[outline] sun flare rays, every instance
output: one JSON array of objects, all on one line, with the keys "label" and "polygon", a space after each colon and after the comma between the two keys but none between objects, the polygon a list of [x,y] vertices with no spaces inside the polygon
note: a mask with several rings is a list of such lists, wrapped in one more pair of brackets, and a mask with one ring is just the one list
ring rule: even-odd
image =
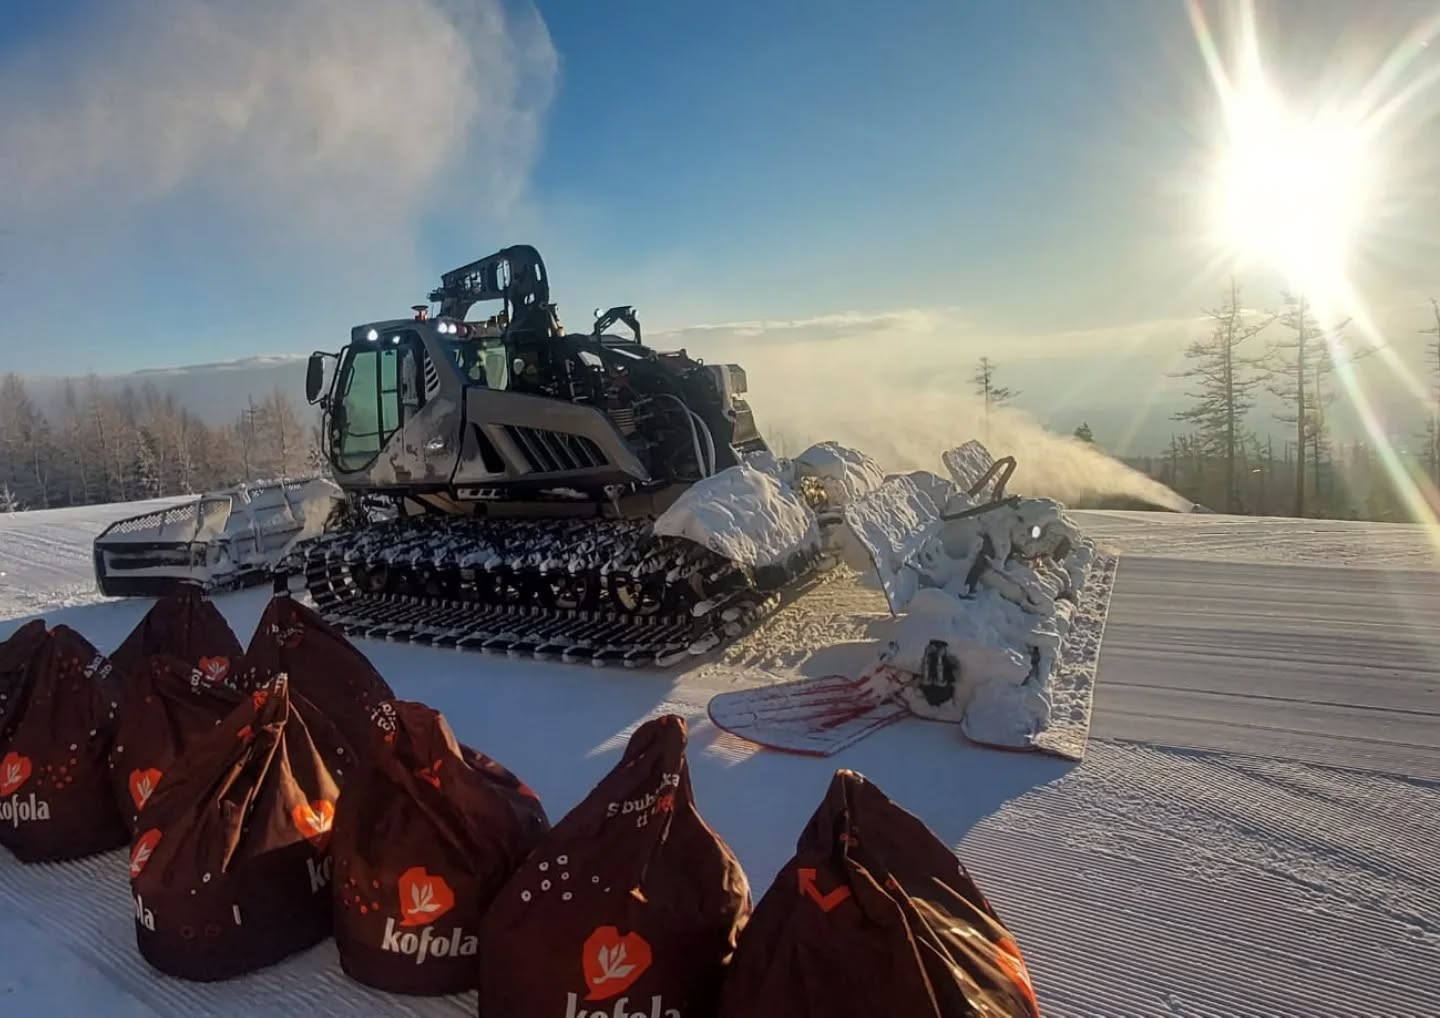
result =
[{"label": "sun flare rays", "polygon": [[[1330,348],[1341,393],[1365,429],[1410,517],[1426,525],[1430,542],[1440,549],[1436,493],[1391,439],[1336,324],[1348,321],[1347,332],[1380,353],[1373,361],[1395,375],[1409,395],[1423,404],[1431,398],[1426,388],[1377,329],[1356,279],[1367,249],[1394,208],[1388,206],[1387,180],[1401,158],[1393,149],[1399,125],[1430,120],[1439,110],[1434,92],[1440,80],[1440,63],[1416,64],[1440,28],[1440,15],[1416,25],[1390,52],[1363,85],[1307,95],[1287,94],[1267,72],[1252,3],[1242,0],[1224,8],[1232,15],[1223,25],[1213,23],[1199,0],[1188,0],[1188,10],[1196,42],[1210,78],[1219,118],[1204,177],[1205,238],[1212,263],[1234,273],[1259,272],[1281,276],[1288,291],[1305,297]],[[1220,27],[1228,44],[1222,51]]]}]

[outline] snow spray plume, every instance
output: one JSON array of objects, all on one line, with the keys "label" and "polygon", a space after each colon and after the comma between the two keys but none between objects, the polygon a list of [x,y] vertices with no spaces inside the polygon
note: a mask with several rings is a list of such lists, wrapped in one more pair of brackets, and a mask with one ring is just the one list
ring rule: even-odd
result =
[{"label": "snow spray plume", "polygon": [[1188,512],[1192,504],[1162,484],[1121,463],[1089,443],[1047,431],[1020,410],[992,408],[987,418],[979,398],[916,372],[916,364],[952,365],[959,355],[953,345],[915,329],[896,329],[877,321],[880,328],[861,338],[850,334],[837,339],[785,341],[757,335],[752,329],[702,338],[692,334],[680,337],[708,361],[733,360],[746,368],[752,405],[763,432],[779,454],[794,455],[813,442],[830,439],[864,450],[890,471],[921,469],[943,473],[940,453],[970,439],[982,440],[995,456],[1013,455],[1019,463],[1010,490],[1032,496],[1048,496],[1073,506],[1105,497],[1131,499],[1165,509]]}]

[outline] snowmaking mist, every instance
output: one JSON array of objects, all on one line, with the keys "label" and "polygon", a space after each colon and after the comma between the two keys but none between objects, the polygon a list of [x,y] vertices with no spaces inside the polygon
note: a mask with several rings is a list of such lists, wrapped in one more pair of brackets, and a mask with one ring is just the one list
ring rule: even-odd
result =
[{"label": "snowmaking mist", "polygon": [[[996,457],[1013,455],[1019,463],[1010,490],[1034,496],[1050,497],[1072,506],[1123,499],[1177,512],[1190,512],[1192,503],[1165,486],[1078,439],[1049,432],[1020,410],[993,408],[987,418],[982,403],[949,367],[943,377],[926,378],[910,355],[931,346],[924,335],[902,334],[796,342],[769,342],[763,337],[706,343],[703,353],[709,361],[732,360],[746,368],[750,400],[760,427],[777,454],[793,456],[815,441],[832,440],[866,451],[890,471],[919,469],[942,472],[940,453],[973,438],[982,441]],[[952,366],[957,355],[952,347],[943,362]]]}]

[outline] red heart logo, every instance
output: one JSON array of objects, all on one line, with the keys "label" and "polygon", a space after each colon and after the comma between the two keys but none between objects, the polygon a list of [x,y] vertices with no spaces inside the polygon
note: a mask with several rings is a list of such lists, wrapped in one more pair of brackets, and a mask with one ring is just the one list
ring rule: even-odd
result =
[{"label": "red heart logo", "polygon": [[585,999],[589,1001],[605,1000],[625,991],[650,967],[652,960],[651,946],[637,933],[628,933],[622,937],[615,926],[598,927],[586,941],[583,948],[583,967],[588,993]]},{"label": "red heart logo", "polygon": [[202,657],[199,662],[199,671],[210,681],[216,683],[222,683],[229,673],[230,665],[228,658],[222,656],[218,657]]},{"label": "red heart logo", "polygon": [[32,763],[30,759],[11,750],[0,762],[0,796],[8,796],[18,791],[32,774]]},{"label": "red heart logo", "polygon": [[409,927],[427,925],[434,922],[454,907],[454,892],[442,876],[428,874],[423,867],[412,867],[401,874],[398,881],[400,904],[403,918],[399,925]]},{"label": "red heart logo", "polygon": [[318,849],[323,850],[328,840],[332,826],[335,812],[333,803],[323,799],[308,803],[300,803],[295,806],[292,812],[293,821],[298,831]]},{"label": "red heart logo", "polygon": [[162,836],[162,832],[157,829],[152,829],[139,836],[133,846],[130,859],[129,872],[132,879],[140,874],[153,854],[155,848]]},{"label": "red heart logo", "polygon": [[148,799],[152,795],[162,776],[162,771],[154,768],[143,770],[134,770],[129,777],[129,789],[136,806],[137,810],[143,808]]}]

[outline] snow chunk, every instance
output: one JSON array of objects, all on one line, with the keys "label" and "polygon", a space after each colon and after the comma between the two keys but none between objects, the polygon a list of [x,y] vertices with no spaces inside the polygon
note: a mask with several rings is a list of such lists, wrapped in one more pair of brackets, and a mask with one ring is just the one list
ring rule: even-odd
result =
[{"label": "snow chunk", "polygon": [[1031,747],[1035,736],[1050,724],[1051,703],[1038,689],[1027,683],[1018,686],[1001,680],[993,680],[980,685],[970,698],[962,723],[962,730],[968,739],[984,744],[1021,749]]},{"label": "snow chunk", "polygon": [[976,440],[970,440],[960,446],[953,448],[942,453],[942,461],[957,487],[963,492],[968,492],[994,464],[994,457],[982,443]]},{"label": "snow chunk", "polygon": [[730,559],[755,568],[780,563],[798,551],[817,548],[820,540],[817,518],[797,493],[770,474],[742,463],[693,484],[654,522],[655,534],[686,538]]},{"label": "snow chunk", "polygon": [[812,446],[791,461],[797,477],[814,477],[819,481],[831,505],[842,506],[878,488],[885,481],[885,475],[878,463],[863,452],[827,441]]},{"label": "snow chunk", "polygon": [[941,526],[937,507],[911,476],[902,475],[889,478],[877,489],[845,506],[844,519],[858,546],[868,557],[878,576],[891,610],[897,612],[903,609],[921,586],[921,570],[912,563]]}]

